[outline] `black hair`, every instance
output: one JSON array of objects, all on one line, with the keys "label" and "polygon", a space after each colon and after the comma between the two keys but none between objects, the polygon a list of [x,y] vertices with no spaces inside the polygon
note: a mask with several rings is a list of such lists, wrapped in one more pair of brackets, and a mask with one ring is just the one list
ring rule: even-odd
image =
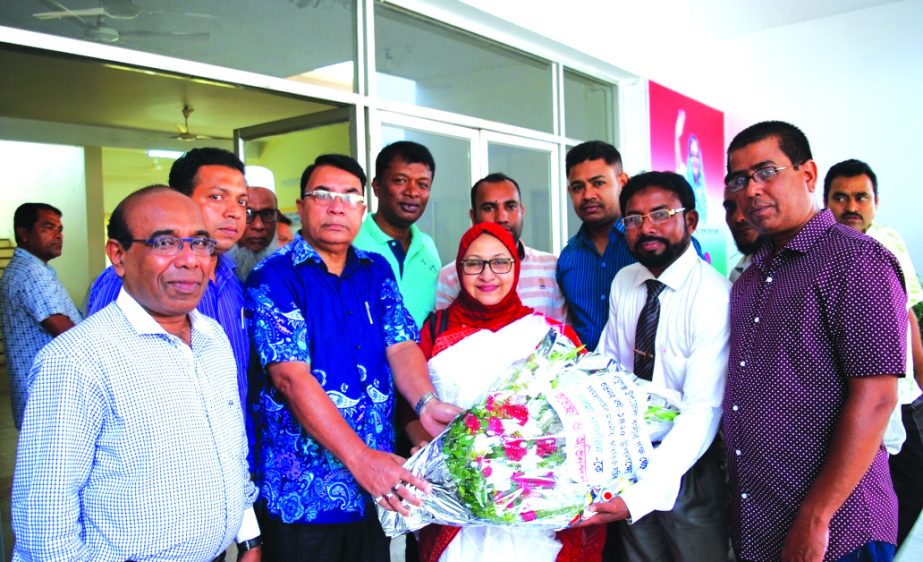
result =
[{"label": "black hair", "polygon": [[823,198],[825,203],[828,198],[831,186],[833,180],[839,177],[854,177],[864,175],[868,176],[871,181],[874,195],[878,196],[877,176],[873,171],[868,164],[857,159],[848,159],[832,166],[828,171],[824,180],[824,185]]},{"label": "black hair", "polygon": [[128,224],[126,215],[137,199],[143,198],[152,193],[166,190],[167,191],[175,190],[174,188],[160,184],[155,184],[140,189],[130,194],[119,203],[111,215],[107,227],[107,235],[109,239],[119,242],[125,250],[129,249],[132,243],[134,237]]},{"label": "black hair", "polygon": [[727,152],[728,156],[727,163],[728,170],[730,171],[730,154],[734,151],[769,138],[776,138],[782,152],[788,157],[792,164],[796,167],[813,158],[808,140],[804,133],[797,126],[781,121],[765,121],[750,126],[736,135],[729,145]]},{"label": "black hair", "polygon": [[39,220],[39,215],[41,211],[49,211],[57,215],[60,219],[63,215],[59,209],[49,204],[28,202],[21,205],[14,211],[14,239],[19,246],[22,242],[18,232],[20,228],[27,230],[31,230]]},{"label": "black hair", "polygon": [[470,192],[471,206],[472,210],[476,211],[476,196],[480,185],[484,183],[496,183],[506,181],[511,182],[515,187],[518,195],[521,201],[521,192],[519,184],[512,178],[501,172],[495,172],[497,173],[492,173],[478,180],[472,187]]},{"label": "black hair", "polygon": [[208,165],[224,166],[244,173],[244,165],[238,157],[227,150],[211,147],[203,147],[190,150],[177,159],[172,166],[169,175],[169,186],[186,195],[191,195],[194,189],[199,168]]},{"label": "black hair", "polygon": [[592,141],[588,141],[574,147],[567,153],[565,161],[566,167],[566,175],[568,175],[573,167],[583,162],[592,160],[603,159],[608,166],[621,165],[622,161],[620,153],[614,146],[603,141],[596,140]]},{"label": "black hair", "polygon": [[436,167],[434,159],[431,153],[427,147],[421,144],[411,141],[397,141],[383,148],[376,158],[375,167],[375,178],[380,180],[391,164],[394,159],[398,157],[408,164],[422,163],[428,167],[435,178]]},{"label": "black hair", "polygon": [[638,192],[648,187],[655,186],[672,192],[676,194],[684,208],[688,211],[695,209],[695,198],[693,189],[687,180],[681,175],[671,172],[645,172],[637,175],[629,179],[620,192],[619,201],[622,216],[625,216],[626,208],[629,198]]},{"label": "black hair", "polygon": [[278,222],[291,226],[293,222],[287,215],[280,213],[279,212],[278,218]]},{"label": "black hair", "polygon": [[331,166],[351,174],[358,178],[362,187],[364,188],[367,178],[360,164],[354,159],[348,155],[336,154],[325,154],[317,157],[314,162],[305,169],[301,176],[300,183],[300,197],[303,198],[306,187],[311,175],[315,169],[321,166]]}]

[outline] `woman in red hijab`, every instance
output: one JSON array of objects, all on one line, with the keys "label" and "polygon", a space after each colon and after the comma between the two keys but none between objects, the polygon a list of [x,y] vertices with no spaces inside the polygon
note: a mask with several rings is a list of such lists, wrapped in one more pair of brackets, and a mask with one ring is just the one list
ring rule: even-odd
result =
[{"label": "woman in red hijab", "polygon": [[[504,228],[492,223],[481,223],[470,228],[462,237],[456,259],[456,267],[461,286],[459,295],[449,307],[430,316],[421,329],[421,347],[428,361],[433,382],[441,399],[468,409],[510,364],[531,354],[552,326],[579,346],[579,339],[572,329],[523,305],[516,291],[520,272],[520,261],[513,238]],[[471,528],[431,525],[421,530],[419,541],[422,562],[435,562],[447,558],[496,559],[497,552],[491,550],[490,541],[500,540],[507,548],[517,551],[536,547],[536,543],[547,544],[546,553],[558,549],[557,562],[600,561],[605,539],[605,526],[593,526],[561,531],[553,535],[542,531],[478,527]],[[415,442],[428,437],[417,434]],[[408,432],[412,434],[419,430],[408,427]],[[520,549],[515,546],[516,540],[522,541]],[[471,550],[482,548],[479,556]]]}]

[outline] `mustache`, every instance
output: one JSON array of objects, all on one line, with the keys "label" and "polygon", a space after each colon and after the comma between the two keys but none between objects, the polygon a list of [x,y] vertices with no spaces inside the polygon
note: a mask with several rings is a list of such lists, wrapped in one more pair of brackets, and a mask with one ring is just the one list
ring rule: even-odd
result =
[{"label": "mustache", "polygon": [[861,214],[852,212],[846,212],[842,214],[845,217],[853,217],[861,219],[863,218]]},{"label": "mustache", "polygon": [[669,245],[669,241],[663,238],[649,235],[642,235],[638,240],[638,244],[642,244],[646,242],[659,242],[665,245]]}]

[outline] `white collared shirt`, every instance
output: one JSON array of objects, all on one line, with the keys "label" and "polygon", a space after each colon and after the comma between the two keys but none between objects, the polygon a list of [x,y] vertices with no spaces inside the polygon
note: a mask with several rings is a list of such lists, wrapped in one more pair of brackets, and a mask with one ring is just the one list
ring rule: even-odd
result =
[{"label": "white collared shirt", "polygon": [[[679,491],[680,479],[710,447],[718,429],[726,380],[729,343],[729,303],[730,283],[697,255],[691,243],[686,251],[656,279],[667,286],[659,296],[661,308],[655,342],[655,357],[652,382],[679,391],[683,396],[682,412],[676,419],[673,427],[653,454],[649,466],[639,474],[639,481],[622,494],[634,522],[654,510],[667,511],[672,509]],[[647,296],[645,281],[654,277],[644,265],[636,263],[622,269],[615,277],[611,288],[609,317],[601,337],[598,351],[615,358],[629,370],[633,369],[636,326]]]}]

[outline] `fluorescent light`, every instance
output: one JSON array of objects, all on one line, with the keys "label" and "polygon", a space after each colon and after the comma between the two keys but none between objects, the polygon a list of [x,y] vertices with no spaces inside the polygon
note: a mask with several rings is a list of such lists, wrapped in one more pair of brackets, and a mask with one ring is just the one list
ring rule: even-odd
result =
[{"label": "fluorescent light", "polygon": [[154,158],[177,159],[182,156],[185,152],[173,150],[157,149],[150,149],[146,151],[147,156]]}]

